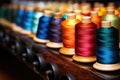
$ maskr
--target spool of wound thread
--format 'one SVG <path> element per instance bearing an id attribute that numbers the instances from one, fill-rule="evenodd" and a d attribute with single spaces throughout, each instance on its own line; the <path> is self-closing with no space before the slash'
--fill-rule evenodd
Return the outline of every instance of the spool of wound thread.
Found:
<path id="1" fill-rule="evenodd" d="M 103 71 L 111 71 L 118 70 L 120 69 L 119 54 L 119 49 L 118 44 L 119 46 L 118 42 L 119 44 L 118 38 L 119 40 L 118 36 L 119 38 L 118 34 L 118 30 L 115 28 L 111 26 L 111 22 L 109 21 L 102 21 L 102 24 L 101 29 L 100 27 L 97 31 L 97 52 L 96 50 L 97 54 L 97 61 L 93 66 L 95 69 Z"/>
<path id="2" fill-rule="evenodd" d="M 91 14 L 91 21 L 97 25 L 97 28 L 100 28 L 101 22 L 101 16 L 98 16 L 98 13 L 96 11 L 92 11 Z"/>
<path id="3" fill-rule="evenodd" d="M 0 9 L 0 19 L 5 17 L 3 16 L 6 14 L 4 14 L 6 10 L 5 4 L 4 6 L 1 6 Z"/>
<path id="4" fill-rule="evenodd" d="M 15 23 L 16 19 L 16 17 L 18 5 L 14 4 L 12 4 L 12 9 L 11 13 L 12 11 L 11 18 L 12 18 L 11 21 L 13 23 Z"/>
<path id="5" fill-rule="evenodd" d="M 83 16 L 82 21 L 80 23 L 76 24 L 75 29 L 75 55 L 73 56 L 73 60 L 79 62 L 86 63 L 95 62 L 96 60 L 96 35 L 97 25 L 95 23 L 91 22 L 91 17 L 89 16 L 90 17 L 86 16 Z"/>
<path id="6" fill-rule="evenodd" d="M 35 38 L 34 36 L 34 41 L 40 43 L 47 43 L 49 40 L 49 30 L 50 22 L 52 14 L 52 11 L 48 10 L 46 10 L 45 9 L 44 14 L 39 20 L 39 23 L 37 32 Z"/>
<path id="7" fill-rule="evenodd" d="M 76 17 L 74 13 L 69 13 L 67 14 L 68 18 L 66 20 L 62 21 L 61 25 L 62 27 L 62 36 L 63 46 L 65 46 L 60 49 L 60 53 L 66 55 L 74 55 L 75 54 L 74 50 L 75 44 L 75 25 L 79 22 L 81 22 L 77 19 L 76 18 Z"/>
<path id="8" fill-rule="evenodd" d="M 34 7 L 28 6 L 27 6 L 26 5 L 24 14 L 22 18 L 23 18 L 22 25 L 22 26 L 24 30 L 23 34 L 27 35 L 31 34 L 32 24 L 32 23 L 34 12 L 33 13 Z"/>
<path id="9" fill-rule="evenodd" d="M 111 26 L 115 27 L 116 28 L 119 30 L 119 48 L 120 46 L 120 18 L 116 15 L 114 13 L 114 8 L 112 7 L 107 7 L 107 14 L 106 15 L 102 17 L 102 21 L 110 21 L 111 22 Z"/>
<path id="10" fill-rule="evenodd" d="M 25 10 L 24 9 L 26 8 L 22 5 L 18 5 L 18 9 L 16 15 L 16 24 L 20 27 L 22 27 L 22 23 L 23 17 Z"/>
<path id="11" fill-rule="evenodd" d="M 62 20 L 62 16 L 60 12 L 56 12 L 55 14 L 54 12 L 54 17 L 52 18 L 50 22 L 49 33 L 49 40 L 50 40 L 46 45 L 47 47 L 54 48 L 59 48 L 63 47 L 62 41 L 61 30 L 61 23 L 63 19 Z"/>
<path id="12" fill-rule="evenodd" d="M 66 11 L 62 16 L 62 17 L 64 20 L 67 19 L 67 14 L 69 13 L 73 13 L 73 9 L 67 9 Z"/>
<path id="13" fill-rule="evenodd" d="M 81 10 L 77 10 L 79 9 L 75 10 L 74 11 L 75 15 L 76 13 L 76 19 L 80 20 L 81 22 L 82 19 Z"/>
<path id="14" fill-rule="evenodd" d="M 106 13 L 106 6 L 105 8 L 104 4 L 101 3 L 100 5 L 100 9 L 98 13 L 99 16 L 104 16 Z"/>
<path id="15" fill-rule="evenodd" d="M 11 22 L 12 18 L 11 19 L 12 11 L 12 4 L 9 4 L 7 7 L 6 13 L 10 13 L 6 15 L 6 20 L 10 22 Z"/>
<path id="16" fill-rule="evenodd" d="M 81 12 L 82 16 L 90 16 L 91 8 L 90 4 L 88 3 L 86 3 L 82 5 L 81 8 Z"/>
<path id="17" fill-rule="evenodd" d="M 32 33 L 28 36 L 31 38 L 33 38 L 37 32 L 39 21 L 40 17 L 44 16 L 43 15 L 43 10 L 38 7 L 37 6 L 34 10 L 34 13 L 32 23 L 32 27 L 31 31 Z"/>

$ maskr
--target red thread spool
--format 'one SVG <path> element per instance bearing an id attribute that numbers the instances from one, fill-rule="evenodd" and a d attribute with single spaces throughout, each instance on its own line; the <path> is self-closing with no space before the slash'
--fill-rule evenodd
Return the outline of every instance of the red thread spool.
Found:
<path id="1" fill-rule="evenodd" d="M 82 19 L 82 21 L 75 26 L 75 55 L 73 56 L 73 60 L 78 61 L 76 62 L 80 62 L 87 63 L 96 61 L 96 56 L 95 58 L 96 52 L 96 35 L 97 25 L 95 23 L 91 22 L 91 18 L 90 16 L 88 17 L 84 16 Z"/>
<path id="2" fill-rule="evenodd" d="M 62 29 L 62 37 L 63 45 L 64 47 L 60 49 L 60 53 L 66 55 L 74 55 L 75 54 L 74 50 L 75 44 L 75 25 L 79 22 L 81 22 L 77 19 L 76 18 L 76 17 L 74 13 L 69 13 L 67 14 L 68 18 L 61 23 Z"/>
<path id="3" fill-rule="evenodd" d="M 98 16 L 98 13 L 96 11 L 92 11 L 91 14 L 91 21 L 97 25 L 97 28 L 100 28 L 101 20 L 101 16 Z"/>

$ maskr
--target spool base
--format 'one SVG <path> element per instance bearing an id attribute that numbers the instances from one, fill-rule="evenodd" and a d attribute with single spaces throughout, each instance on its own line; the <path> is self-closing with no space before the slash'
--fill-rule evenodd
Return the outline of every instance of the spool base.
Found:
<path id="1" fill-rule="evenodd" d="M 74 61 L 84 63 L 91 63 L 96 61 L 96 57 L 94 56 L 87 57 L 75 55 L 72 57 Z"/>
<path id="2" fill-rule="evenodd" d="M 33 39 L 35 42 L 42 43 L 46 43 L 50 41 L 48 40 L 46 40 L 40 39 L 35 36 Z"/>
<path id="3" fill-rule="evenodd" d="M 19 31 L 21 34 L 27 35 L 31 34 L 31 31 L 29 31 L 22 29 L 23 30 Z"/>
<path id="4" fill-rule="evenodd" d="M 45 45 L 48 47 L 53 48 L 59 48 L 63 47 L 63 44 L 61 43 L 49 42 Z"/>
<path id="5" fill-rule="evenodd" d="M 12 30 L 16 32 L 20 32 L 22 29 L 22 28 L 14 24 L 13 23 L 12 27 L 13 25 Z"/>
<path id="6" fill-rule="evenodd" d="M 102 71 L 113 71 L 120 70 L 120 63 L 112 64 L 102 64 L 97 62 L 92 66 L 96 69 Z"/>
<path id="7" fill-rule="evenodd" d="M 36 36 L 34 35 L 36 34 L 32 33 L 27 36 L 32 39 Z"/>
<path id="8" fill-rule="evenodd" d="M 71 56 L 75 54 L 74 49 L 75 48 L 66 48 L 64 47 L 60 49 L 60 52 L 61 54 Z"/>

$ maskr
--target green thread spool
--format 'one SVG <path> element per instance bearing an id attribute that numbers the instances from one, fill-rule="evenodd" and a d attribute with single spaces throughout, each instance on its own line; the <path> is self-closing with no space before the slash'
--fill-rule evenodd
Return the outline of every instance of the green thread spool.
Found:
<path id="1" fill-rule="evenodd" d="M 0 8 L 0 18 L 3 18 L 4 16 L 5 11 L 5 7 L 3 6 L 1 7 Z"/>

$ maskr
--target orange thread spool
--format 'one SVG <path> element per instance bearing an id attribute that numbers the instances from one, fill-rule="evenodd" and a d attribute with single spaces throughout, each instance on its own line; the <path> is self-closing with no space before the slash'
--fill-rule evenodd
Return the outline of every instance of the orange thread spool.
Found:
<path id="1" fill-rule="evenodd" d="M 101 20 L 101 16 L 98 16 L 98 15 L 97 11 L 92 11 L 91 14 L 91 21 L 97 25 L 97 28 L 100 28 Z"/>
<path id="2" fill-rule="evenodd" d="M 77 19 L 76 18 L 76 17 L 74 13 L 69 13 L 67 14 L 68 18 L 61 23 L 62 27 L 62 38 L 64 47 L 60 49 L 60 53 L 66 55 L 74 55 L 75 39 L 75 25 L 79 22 L 81 22 Z"/>

